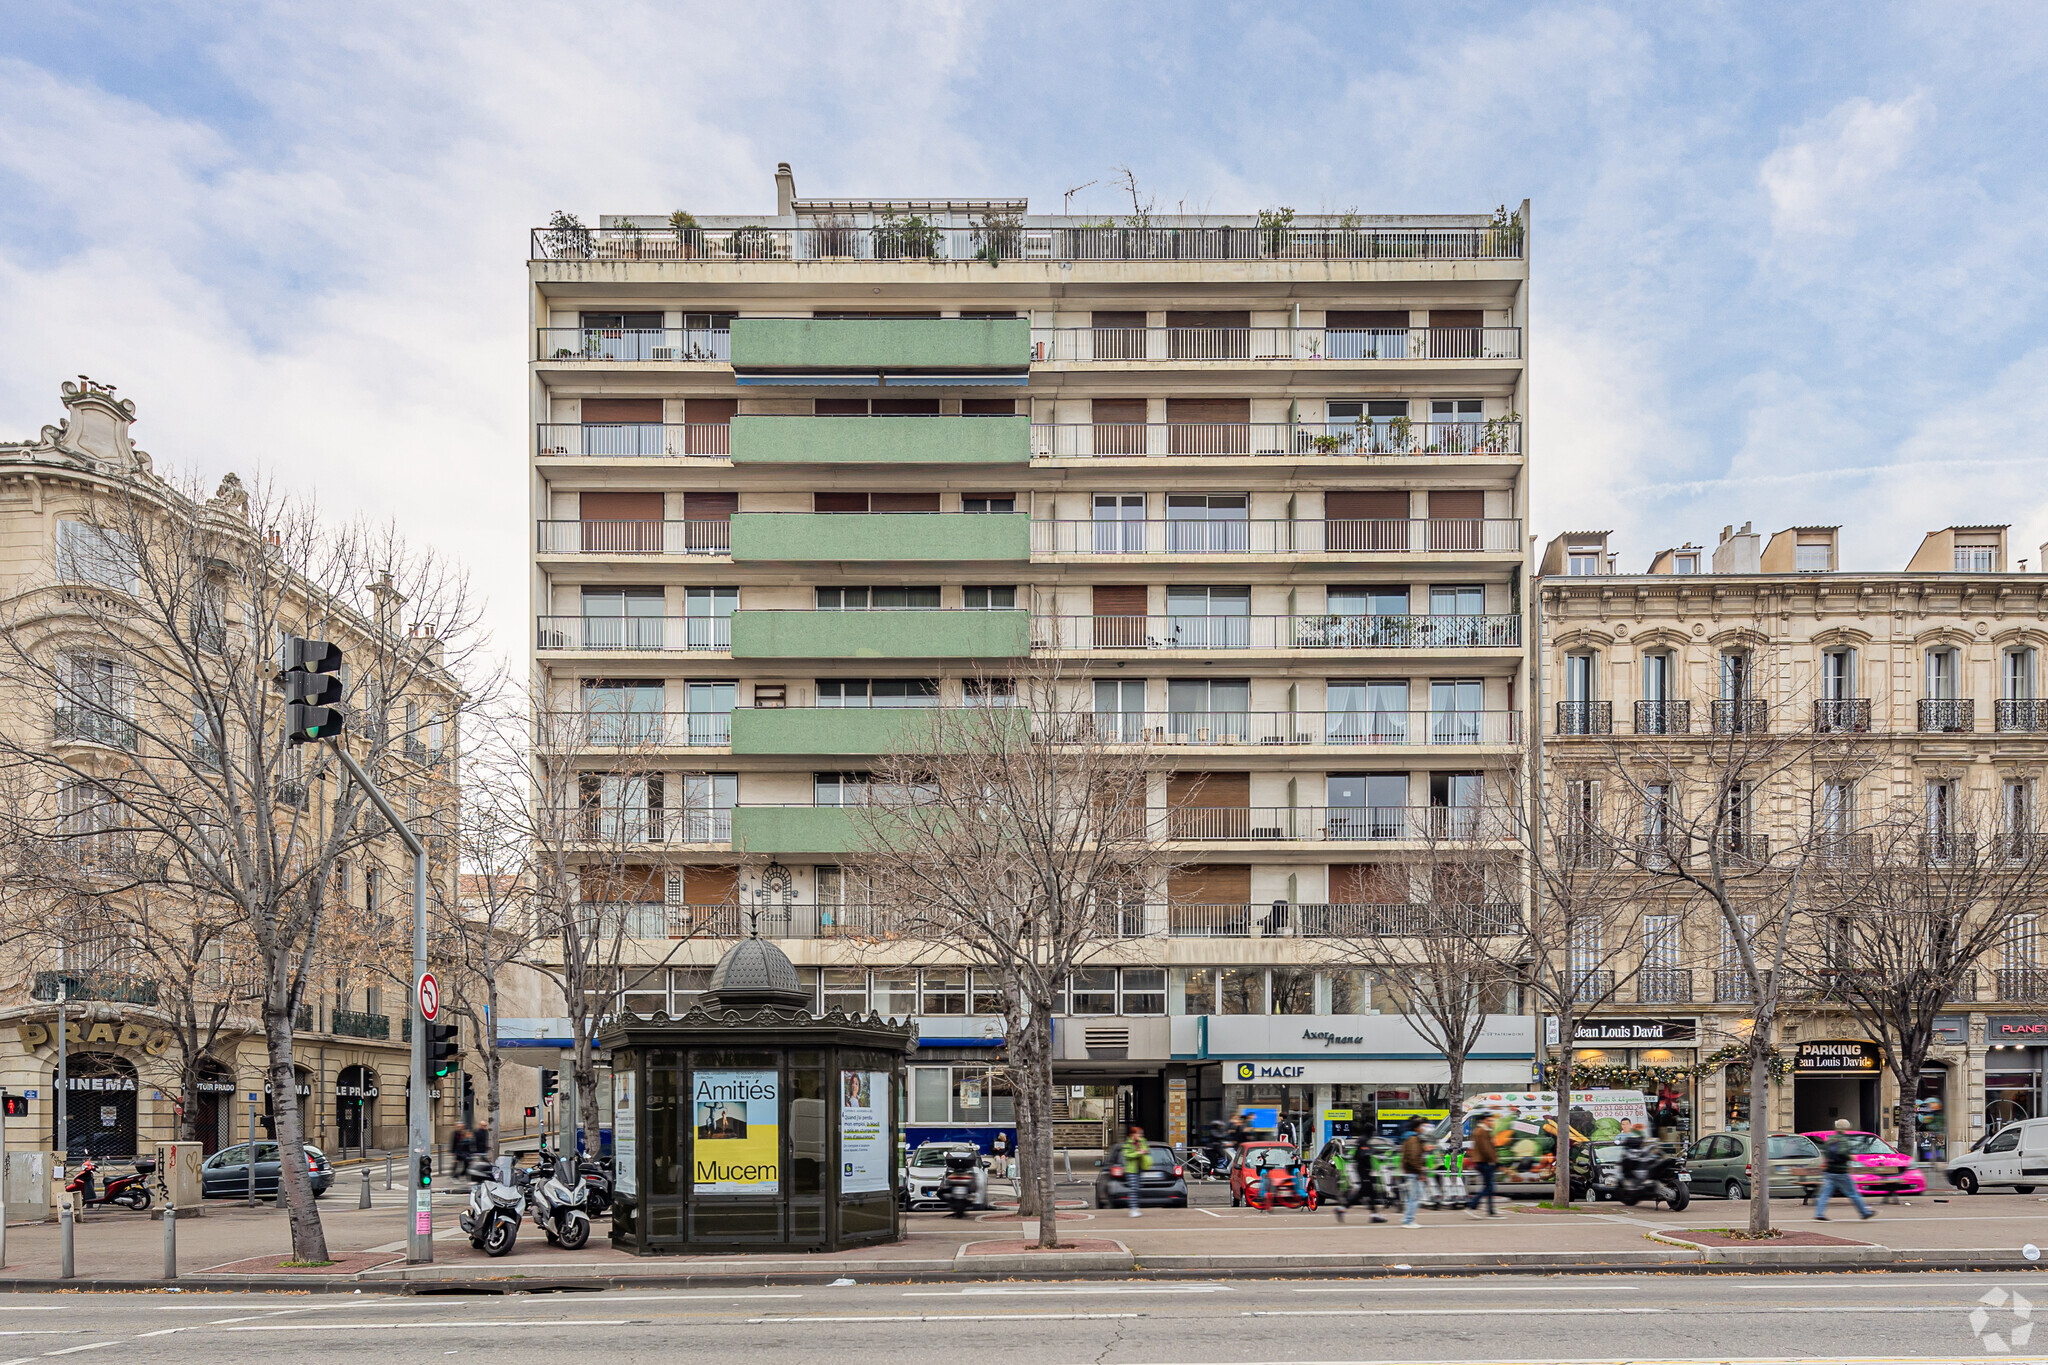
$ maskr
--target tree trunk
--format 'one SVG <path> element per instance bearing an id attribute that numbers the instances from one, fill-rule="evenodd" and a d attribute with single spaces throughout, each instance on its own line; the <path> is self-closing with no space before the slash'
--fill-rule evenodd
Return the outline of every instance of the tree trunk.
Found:
<path id="1" fill-rule="evenodd" d="M 584 1151 L 583 1143 L 589 1143 L 589 1150 L 594 1153 L 599 1149 L 598 1109 L 595 1085 L 595 1051 L 594 1044 L 586 1029 L 579 1029 L 573 1055 L 573 1068 L 577 1094 L 577 1121 L 582 1131 L 581 1143 L 574 1133 L 566 1135 L 565 1150 L 572 1155 Z"/>
<path id="2" fill-rule="evenodd" d="M 501 1071 L 502 1059 L 495 1040 L 495 1022 L 498 1018 L 498 995 L 494 978 L 487 989 L 489 1037 L 483 1041 L 487 1086 L 486 1106 L 488 1133 L 487 1151 L 482 1154 L 489 1160 L 495 1161 L 501 1130 Z M 479 1028 L 479 1036 L 483 1037 L 484 1029 Z"/>
<path id="3" fill-rule="evenodd" d="M 1039 1195 L 1037 1153 L 1040 1145 L 1039 1118 L 1045 1103 L 1031 1085 L 1017 1083 L 1025 1079 L 1013 1073 L 1013 1089 L 1016 1108 L 1018 1137 L 1015 1155 L 1015 1176 L 1019 1198 L 1019 1218 L 1037 1217 Z"/>
<path id="4" fill-rule="evenodd" d="M 1446 1052 L 1449 1075 L 1448 1086 L 1448 1109 L 1452 1135 L 1457 1134 L 1465 1108 L 1463 1098 L 1463 1075 L 1466 1064 L 1464 1048 L 1459 1044 Z"/>
<path id="5" fill-rule="evenodd" d="M 1770 1118 L 1769 1071 L 1769 1021 L 1761 1017 L 1756 1020 L 1751 1037 L 1750 1056 L 1750 1121 L 1752 1190 L 1750 1204 L 1749 1229 L 1754 1235 L 1770 1230 L 1769 1186 L 1770 1180 L 1769 1151 Z"/>
<path id="6" fill-rule="evenodd" d="M 1057 1203 L 1051 1096 L 1052 1092 L 1050 1047 L 1051 1025 L 1049 1002 L 1030 1001 L 1027 1005 L 1027 1025 L 1022 1063 L 1036 1112 L 1032 1123 L 1034 1147 L 1031 1163 L 1035 1178 L 1035 1210 L 1039 1225 L 1038 1245 L 1042 1248 L 1058 1247 Z"/>
<path id="7" fill-rule="evenodd" d="M 187 1048 L 182 1055 L 179 1079 L 180 1096 L 178 1131 L 180 1141 L 199 1141 L 196 1110 L 199 1096 L 198 1084 L 199 1057 L 194 1049 Z"/>
<path id="8" fill-rule="evenodd" d="M 1571 1180 L 1572 1158 L 1570 1108 L 1574 1058 L 1570 1047 L 1561 1044 L 1556 1076 L 1557 1110 L 1553 1202 L 1561 1207 L 1571 1205 Z M 1560 1039 L 1572 1037 L 1572 1020 L 1560 1018 Z"/>
<path id="9" fill-rule="evenodd" d="M 276 982 L 263 1001 L 263 1018 L 275 1130 L 281 1156 L 281 1188 L 289 1222 L 293 1257 L 295 1261 L 324 1263 L 330 1260 L 315 1196 L 311 1186 L 300 1123 L 293 1056 L 289 996 Z"/>
<path id="10" fill-rule="evenodd" d="M 1894 1070 L 1899 1087 L 1897 1141 L 1898 1149 L 1911 1160 L 1917 1161 L 1917 1105 L 1919 1082 L 1923 1064 L 1921 1059 L 1908 1056 L 1897 1060 Z"/>

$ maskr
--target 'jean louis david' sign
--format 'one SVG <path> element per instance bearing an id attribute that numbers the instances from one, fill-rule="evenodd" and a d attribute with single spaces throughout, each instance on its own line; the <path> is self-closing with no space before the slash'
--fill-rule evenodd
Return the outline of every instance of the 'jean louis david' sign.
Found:
<path id="1" fill-rule="evenodd" d="M 1880 1067 L 1879 1047 L 1874 1042 L 1846 1040 L 1815 1040 L 1799 1043 L 1796 1058 L 1796 1070 L 1805 1073 L 1875 1073 Z"/>
<path id="2" fill-rule="evenodd" d="M 1591 1018 L 1575 1021 L 1574 1044 L 1665 1044 L 1697 1041 L 1697 1024 L 1693 1019 Z"/>

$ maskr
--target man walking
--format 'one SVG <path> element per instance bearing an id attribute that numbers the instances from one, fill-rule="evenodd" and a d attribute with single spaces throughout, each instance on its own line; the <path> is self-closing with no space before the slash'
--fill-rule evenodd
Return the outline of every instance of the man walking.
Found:
<path id="1" fill-rule="evenodd" d="M 1347 1143 L 1340 1139 L 1333 1150 L 1332 1159 L 1337 1173 L 1340 1192 L 1344 1192 L 1345 1183 L 1354 1177 L 1357 1183 L 1345 1193 L 1342 1201 L 1332 1206 L 1338 1223 L 1344 1222 L 1346 1210 L 1362 1200 L 1366 1201 L 1371 1223 L 1384 1223 L 1387 1219 L 1378 1212 L 1379 1203 L 1375 1186 L 1375 1174 L 1369 1148 L 1362 1142 Z"/>
<path id="2" fill-rule="evenodd" d="M 1405 1228 L 1419 1227 L 1416 1217 L 1422 1198 L 1427 1169 L 1428 1141 L 1424 1134 L 1425 1121 L 1418 1117 L 1410 1120 L 1407 1135 L 1400 1148 L 1401 1169 L 1404 1179 L 1404 1218 L 1401 1226 Z"/>
<path id="3" fill-rule="evenodd" d="M 1468 1215 L 1476 1219 L 1480 1217 L 1479 1206 L 1482 1196 L 1486 1204 L 1486 1217 L 1498 1216 L 1495 1206 L 1495 1195 L 1498 1158 L 1494 1127 L 1495 1121 L 1491 1114 L 1483 1113 L 1475 1119 L 1470 1136 L 1466 1164 L 1479 1174 L 1481 1188 L 1470 1196 L 1467 1209 Z"/>
<path id="4" fill-rule="evenodd" d="M 1140 1217 L 1139 1203 L 1143 1172 L 1151 1165 L 1150 1149 L 1140 1125 L 1132 1124 L 1128 1130 L 1129 1134 L 1119 1151 L 1119 1160 L 1123 1167 L 1130 1208 L 1130 1217 Z"/>
<path id="5" fill-rule="evenodd" d="M 458 1122 L 451 1133 L 449 1145 L 449 1174 L 458 1175 L 466 1170 L 472 1147 L 472 1138 L 467 1127 Z"/>
<path id="6" fill-rule="evenodd" d="M 1824 1178 L 1816 1206 L 1815 1220 L 1825 1220 L 1827 1207 L 1831 1196 L 1838 1193 L 1849 1199 L 1865 1220 L 1875 1216 L 1875 1211 L 1868 1207 L 1856 1185 L 1852 1170 L 1853 1156 L 1852 1145 L 1847 1135 L 1852 1127 L 1847 1119 L 1838 1119 L 1835 1124 L 1835 1133 L 1823 1146 L 1825 1161 Z"/>

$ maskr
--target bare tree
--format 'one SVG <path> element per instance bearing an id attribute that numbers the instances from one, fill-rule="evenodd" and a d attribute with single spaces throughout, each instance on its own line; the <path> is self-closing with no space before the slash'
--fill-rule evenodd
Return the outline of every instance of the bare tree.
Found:
<path id="1" fill-rule="evenodd" d="M 1059 1245 L 1053 1185 L 1052 1022 L 1054 1002 L 1072 971 L 1131 926 L 1127 917 L 1167 876 L 1169 822 L 1155 821 L 1147 811 L 1148 785 L 1162 765 L 1141 734 L 1123 735 L 1112 717 L 1098 718 L 1078 703 L 1086 679 L 1063 677 L 1059 661 L 1045 658 L 1026 665 L 1013 678 L 976 680 L 981 696 L 1015 703 L 928 712 L 901 749 L 876 760 L 867 805 L 856 808 L 865 865 L 897 935 L 914 943 L 937 945 L 999 981 L 1006 1015 L 1006 1045 L 1018 1110 L 1020 1188 L 1038 1213 L 1040 1247 Z"/>

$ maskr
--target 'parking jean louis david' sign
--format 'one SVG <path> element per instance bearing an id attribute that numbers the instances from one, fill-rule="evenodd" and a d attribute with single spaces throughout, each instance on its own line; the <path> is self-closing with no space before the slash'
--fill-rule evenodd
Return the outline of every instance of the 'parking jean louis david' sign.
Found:
<path id="1" fill-rule="evenodd" d="M 779 1190 L 779 1076 L 775 1070 L 698 1071 L 693 1077 L 690 1116 L 693 1132 L 692 1184 L 695 1194 L 775 1195 Z"/>

